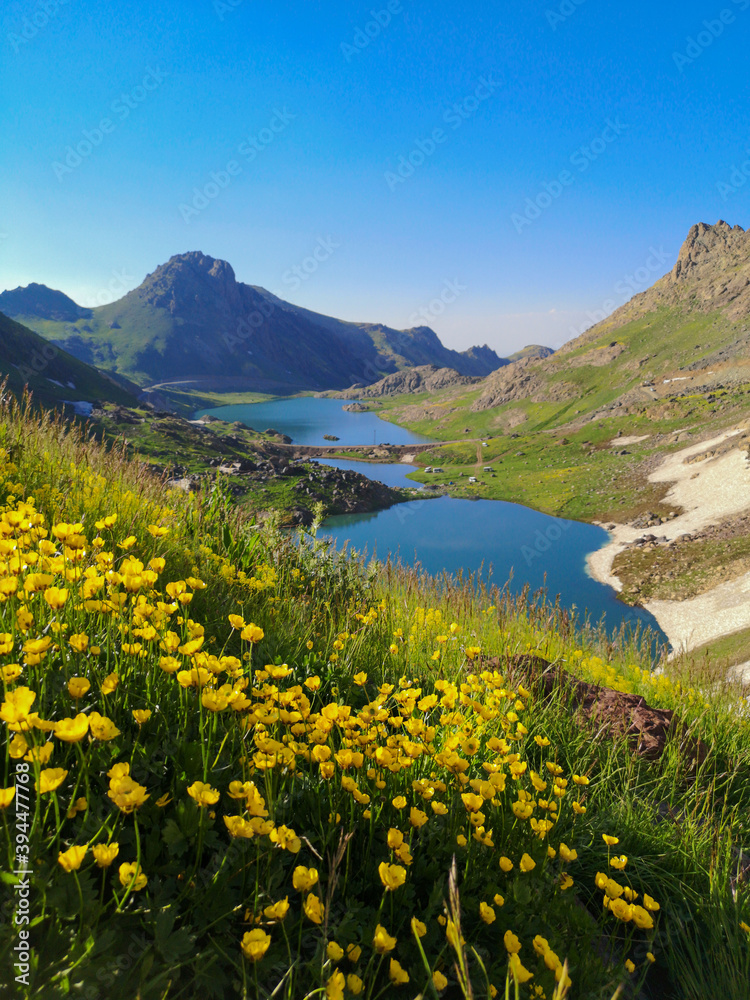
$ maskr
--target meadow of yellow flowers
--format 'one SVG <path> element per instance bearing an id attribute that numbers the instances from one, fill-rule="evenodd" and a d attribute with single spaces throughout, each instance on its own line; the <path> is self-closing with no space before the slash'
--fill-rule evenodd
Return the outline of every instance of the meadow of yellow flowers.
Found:
<path id="1" fill-rule="evenodd" d="M 485 655 L 507 653 L 522 631 L 539 648 L 546 636 L 532 613 L 464 598 L 463 611 L 452 616 L 449 597 L 422 604 L 412 581 L 383 588 L 350 558 L 331 555 L 321 541 L 294 544 L 271 528 L 242 527 L 218 489 L 204 498 L 169 495 L 139 469 L 52 421 L 6 403 L 0 426 L 0 652 L 4 770 L 0 799 L 4 843 L 2 977 L 21 996 L 124 997 L 453 997 L 611 997 L 620 984 L 668 989 L 690 964 L 690 933 L 702 920 L 700 902 L 729 880 L 747 765 L 747 730 L 734 735 L 701 779 L 714 797 L 689 814 L 684 787 L 669 799 L 680 818 L 661 822 L 655 805 L 678 786 L 679 748 L 648 773 L 623 744 L 591 740 L 560 703 L 544 702 L 518 678 L 485 666 Z M 741 977 L 748 964 L 747 882 L 735 872 L 732 896 L 721 896 L 728 967 Z M 642 666 L 618 673 L 575 639 L 551 636 L 547 648 L 584 674 L 611 673 L 620 686 L 661 687 Z M 692 692 L 694 717 L 700 721 L 704 695 Z M 733 780 L 715 775 L 731 756 Z M 696 826 L 703 828 L 691 846 L 683 838 Z M 694 926 L 678 937 L 687 914 Z"/>

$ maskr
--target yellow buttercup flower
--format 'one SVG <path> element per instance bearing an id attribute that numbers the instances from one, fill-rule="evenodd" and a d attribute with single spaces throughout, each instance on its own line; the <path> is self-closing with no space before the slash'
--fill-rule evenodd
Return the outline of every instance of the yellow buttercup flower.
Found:
<path id="1" fill-rule="evenodd" d="M 610 866 L 618 870 L 622 870 L 626 867 L 628 860 L 626 855 L 611 857 L 609 862 Z"/>
<path id="2" fill-rule="evenodd" d="M 502 871 L 506 873 L 510 872 L 514 866 L 512 861 L 503 855 L 499 860 L 499 865 Z"/>
<path id="3" fill-rule="evenodd" d="M 44 592 L 44 599 L 51 609 L 56 611 L 63 608 L 68 598 L 68 590 L 50 586 Z"/>
<path id="4" fill-rule="evenodd" d="M 443 973 L 438 970 L 435 970 L 432 975 L 432 980 L 436 989 L 440 992 L 446 988 L 448 984 L 448 980 Z"/>
<path id="5" fill-rule="evenodd" d="M 3 666 L 0 672 L 3 681 L 8 685 L 14 683 L 16 679 L 22 674 L 22 668 L 20 664 L 14 663 Z"/>
<path id="6" fill-rule="evenodd" d="M 264 633 L 263 629 L 251 623 L 241 631 L 241 638 L 252 643 L 259 643 L 264 637 Z"/>
<path id="7" fill-rule="evenodd" d="M 119 852 L 119 845 L 116 841 L 109 844 L 103 844 L 95 845 L 92 849 L 93 855 L 98 866 L 101 868 L 109 867 L 116 858 Z"/>
<path id="8" fill-rule="evenodd" d="M 142 871 L 140 867 L 137 863 L 124 863 L 119 866 L 119 879 L 122 886 L 127 887 L 131 885 L 132 891 L 141 891 L 147 884 L 147 877 Z"/>
<path id="9" fill-rule="evenodd" d="M 364 986 L 363 980 L 355 974 L 349 974 L 346 978 L 347 987 L 352 994 L 356 996 L 363 992 Z"/>
<path id="10" fill-rule="evenodd" d="M 388 934 L 387 930 L 382 925 L 378 924 L 375 929 L 373 940 L 373 946 L 376 952 L 382 955 L 394 949 L 397 942 L 396 938 Z"/>
<path id="11" fill-rule="evenodd" d="M 86 797 L 78 797 L 71 805 L 67 813 L 67 818 L 70 819 L 74 818 L 80 812 L 84 812 L 88 807 L 88 803 Z"/>
<path id="12" fill-rule="evenodd" d="M 7 788 L 0 788 L 0 810 L 6 809 L 12 801 L 15 795 L 15 785 Z"/>
<path id="13" fill-rule="evenodd" d="M 88 717 L 91 735 L 96 739 L 103 741 L 109 741 L 122 734 L 111 720 L 97 712 L 91 712 Z"/>
<path id="14" fill-rule="evenodd" d="M 27 687 L 19 687 L 14 690 L 6 693 L 6 697 L 0 708 L 0 719 L 12 725 L 22 725 L 30 714 L 30 709 L 36 698 L 36 693 Z"/>
<path id="15" fill-rule="evenodd" d="M 136 723 L 140 726 L 142 725 L 150 719 L 152 712 L 150 709 L 136 709 L 131 712 Z"/>
<path id="16" fill-rule="evenodd" d="M 263 912 L 267 919 L 277 921 L 281 921 L 285 919 L 289 909 L 289 905 L 288 896 L 278 902 L 264 908 Z"/>
<path id="17" fill-rule="evenodd" d="M 319 925 L 323 922 L 324 910 L 320 900 L 316 895 L 311 893 L 305 900 L 303 907 L 306 916 L 314 923 Z"/>
<path id="18" fill-rule="evenodd" d="M 150 796 L 146 792 L 146 788 L 133 780 L 127 772 L 122 772 L 122 776 L 110 776 L 110 787 L 107 794 L 122 812 L 128 814 L 139 808 Z M 121 773 L 118 769 L 129 766 L 125 765 L 116 765 L 107 773 L 111 775 L 113 771 L 117 768 L 116 774 Z"/>
<path id="19" fill-rule="evenodd" d="M 565 843 L 561 843 L 559 848 L 560 856 L 566 862 L 571 862 L 576 860 L 578 856 L 576 850 L 568 848 Z"/>
<path id="20" fill-rule="evenodd" d="M 312 888 L 318 881 L 318 871 L 314 868 L 307 868 L 303 866 L 297 866 L 293 873 L 293 886 L 297 891 L 304 892 Z"/>
<path id="21" fill-rule="evenodd" d="M 490 925 L 496 920 L 496 915 L 494 909 L 484 902 L 480 902 L 479 907 L 479 913 L 480 917 L 484 923 Z"/>
<path id="22" fill-rule="evenodd" d="M 68 643 L 76 652 L 83 653 L 88 649 L 89 643 L 89 637 L 84 634 L 74 634 L 68 637 Z"/>
<path id="23" fill-rule="evenodd" d="M 533 978 L 533 973 L 531 972 L 523 966 L 517 953 L 512 953 L 509 958 L 509 966 L 512 974 L 515 980 L 522 984 Z"/>
<path id="24" fill-rule="evenodd" d="M 70 872 L 78 870 L 83 861 L 88 849 L 88 845 L 73 845 L 67 851 L 58 853 L 58 862 L 66 872 Z"/>
<path id="25" fill-rule="evenodd" d="M 521 945 L 519 938 L 510 930 L 506 930 L 503 940 L 506 949 L 510 954 L 514 954 L 520 951 Z"/>
<path id="26" fill-rule="evenodd" d="M 619 838 L 610 835 L 602 834 L 602 838 L 607 846 L 616 846 L 619 842 Z"/>
<path id="27" fill-rule="evenodd" d="M 119 676 L 116 672 L 112 672 L 108 676 L 104 678 L 100 689 L 103 695 L 107 695 L 113 693 L 117 688 L 119 684 Z"/>
<path id="28" fill-rule="evenodd" d="M 203 808 L 217 803 L 221 794 L 209 784 L 200 781 L 196 781 L 187 788 L 187 792 L 199 807 Z"/>
<path id="29" fill-rule="evenodd" d="M 410 824 L 415 828 L 421 828 L 428 820 L 428 816 L 424 811 L 420 810 L 415 807 L 411 807 L 409 818 Z"/>
<path id="30" fill-rule="evenodd" d="M 417 919 L 416 917 L 411 917 L 411 925 L 412 933 L 418 938 L 424 937 L 427 932 L 427 928 L 425 924 Z"/>
<path id="31" fill-rule="evenodd" d="M 536 867 L 536 862 L 526 853 L 524 853 L 521 858 L 519 864 L 520 870 L 524 873 L 528 872 L 532 870 Z"/>
<path id="32" fill-rule="evenodd" d="M 262 959 L 265 955 L 271 943 L 271 936 L 260 928 L 244 933 L 241 943 L 241 949 L 245 958 L 254 963 Z"/>
<path id="33" fill-rule="evenodd" d="M 39 794 L 43 794 L 54 791 L 63 783 L 68 774 L 67 770 L 60 768 L 49 768 L 41 771 L 39 781 L 34 784 Z"/>
<path id="34" fill-rule="evenodd" d="M 55 724 L 54 731 L 55 737 L 65 742 L 73 743 L 82 740 L 86 735 L 89 729 L 89 721 L 88 716 L 83 713 L 79 713 L 74 719 L 66 718 Z"/>
<path id="35" fill-rule="evenodd" d="M 402 985 L 409 982 L 409 975 L 395 958 L 391 958 L 389 966 L 389 978 L 394 985 Z"/>
<path id="36" fill-rule="evenodd" d="M 392 891 L 404 884 L 406 877 L 406 871 L 403 867 L 382 862 L 378 869 L 380 878 L 383 885 L 387 891 Z"/>
<path id="37" fill-rule="evenodd" d="M 325 988 L 325 994 L 326 1000 L 344 1000 L 344 992 L 346 980 L 344 974 L 339 970 L 335 970 L 327 981 Z"/>
<path id="38" fill-rule="evenodd" d="M 75 700 L 82 698 L 89 690 L 91 686 L 90 682 L 87 678 L 81 677 L 72 677 L 68 682 L 68 691 L 71 697 Z"/>

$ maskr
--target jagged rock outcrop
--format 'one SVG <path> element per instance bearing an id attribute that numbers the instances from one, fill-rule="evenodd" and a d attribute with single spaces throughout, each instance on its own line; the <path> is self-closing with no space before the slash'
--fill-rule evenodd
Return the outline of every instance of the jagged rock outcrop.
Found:
<path id="1" fill-rule="evenodd" d="M 565 354 L 602 335 L 604 330 L 613 332 L 624 325 L 665 307 L 677 307 L 686 313 L 720 311 L 731 323 L 750 318 L 750 231 L 720 220 L 714 225 L 699 223 L 691 227 L 672 269 L 647 290 L 636 295 L 601 323 L 561 348 L 558 353 Z"/>
<path id="2" fill-rule="evenodd" d="M 480 381 L 477 377 L 463 376 L 453 369 L 427 365 L 403 370 L 389 375 L 370 386 L 354 387 L 340 394 L 342 398 L 356 399 L 435 391 L 451 386 L 468 385 Z"/>
<path id="3" fill-rule="evenodd" d="M 538 358 L 527 358 L 508 366 L 500 369 L 483 380 L 483 393 L 469 408 L 475 412 L 481 411 L 502 405 L 510 401 L 529 398 L 542 391 L 546 385 Z"/>

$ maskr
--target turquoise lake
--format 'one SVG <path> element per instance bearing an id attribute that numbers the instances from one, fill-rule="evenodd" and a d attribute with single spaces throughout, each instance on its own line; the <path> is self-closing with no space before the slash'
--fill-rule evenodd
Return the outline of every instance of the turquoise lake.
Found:
<path id="1" fill-rule="evenodd" d="M 609 535 L 603 529 L 585 523 L 554 518 L 518 504 L 499 501 L 440 498 L 415 500 L 373 513 L 327 517 L 322 530 L 339 548 L 345 545 L 383 560 L 391 557 L 435 575 L 477 574 L 501 587 L 507 584 L 515 594 L 529 584 L 532 592 L 544 587 L 551 602 L 559 595 L 561 604 L 596 625 L 602 620 L 610 632 L 625 624 L 652 628 L 659 642 L 667 641 L 653 616 L 641 608 L 632 608 L 619 601 L 614 590 L 592 579 L 586 571 L 586 556 L 606 544 Z M 254 404 L 228 406 L 205 411 L 228 421 L 238 420 L 261 431 L 271 427 L 292 437 L 296 444 L 326 445 L 323 434 L 336 434 L 342 444 L 407 444 L 429 440 L 381 420 L 373 413 L 358 414 L 342 411 L 342 401 L 308 397 Z M 415 466 L 332 460 L 332 466 L 356 471 L 392 486 L 415 486 L 406 476 Z"/>
<path id="2" fill-rule="evenodd" d="M 339 445 L 368 445 L 389 443 L 396 445 L 429 442 L 430 438 L 421 436 L 399 426 L 382 420 L 373 412 L 353 413 L 342 410 L 347 400 L 309 397 L 299 397 L 252 404 L 239 404 L 198 411 L 197 417 L 207 413 L 230 422 L 239 421 L 260 431 L 272 428 L 290 436 L 294 443 L 302 445 L 328 445 L 332 443 L 324 439 L 325 433 L 337 436 Z"/>

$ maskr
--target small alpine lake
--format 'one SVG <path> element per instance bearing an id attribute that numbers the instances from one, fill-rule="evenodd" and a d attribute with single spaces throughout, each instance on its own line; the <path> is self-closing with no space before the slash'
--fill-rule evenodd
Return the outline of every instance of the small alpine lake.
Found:
<path id="1" fill-rule="evenodd" d="M 311 397 L 292 397 L 251 404 L 237 404 L 198 411 L 195 418 L 208 414 L 229 422 L 238 421 L 259 431 L 271 428 L 291 437 L 295 444 L 325 446 L 333 443 L 324 439 L 325 434 L 336 436 L 338 445 L 370 445 L 387 443 L 398 445 L 429 442 L 433 440 L 382 420 L 373 412 L 358 413 L 342 410 L 347 400 Z"/>
<path id="2" fill-rule="evenodd" d="M 655 618 L 646 610 L 621 603 L 613 589 L 593 579 L 586 570 L 586 556 L 606 544 L 609 537 L 604 529 L 586 523 L 556 518 L 515 503 L 486 500 L 467 500 L 444 496 L 412 500 L 374 513 L 331 516 L 325 520 L 322 530 L 339 548 L 345 545 L 383 561 L 390 557 L 420 568 L 433 575 L 481 574 L 483 580 L 518 593 L 528 584 L 532 592 L 544 587 L 551 602 L 559 595 L 561 604 L 595 625 L 603 620 L 611 633 L 625 624 L 651 628 L 659 641 L 667 641 Z M 201 411 L 228 421 L 239 421 L 260 431 L 270 427 L 290 436 L 296 444 L 325 445 L 324 433 L 337 436 L 339 445 L 402 444 L 422 443 L 430 440 L 379 418 L 375 413 L 354 413 L 343 410 L 343 399 L 298 397 L 253 404 L 241 404 Z M 315 461 L 342 469 L 353 470 L 393 487 L 418 486 L 406 477 L 415 466 L 321 458 Z"/>

